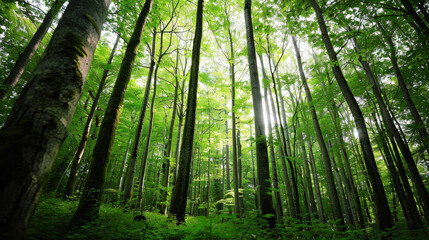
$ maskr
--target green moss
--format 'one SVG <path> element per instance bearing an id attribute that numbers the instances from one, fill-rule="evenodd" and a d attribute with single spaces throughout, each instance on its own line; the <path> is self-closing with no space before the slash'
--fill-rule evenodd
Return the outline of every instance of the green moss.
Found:
<path id="1" fill-rule="evenodd" d="M 94 19 L 90 16 L 87 14 L 85 14 L 85 18 L 87 18 L 91 23 L 94 27 L 97 32 L 100 33 L 100 29 L 98 25 Z"/>

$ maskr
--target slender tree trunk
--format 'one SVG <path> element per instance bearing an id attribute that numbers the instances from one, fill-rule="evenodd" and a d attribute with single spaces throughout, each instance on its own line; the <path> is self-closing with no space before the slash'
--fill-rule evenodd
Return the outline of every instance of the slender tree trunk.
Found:
<path id="1" fill-rule="evenodd" d="M 406 103 L 412 115 L 421 138 L 423 144 L 427 153 L 429 154 L 429 139 L 427 131 L 424 123 L 411 97 L 408 89 L 405 83 L 405 80 L 398 64 L 398 59 L 397 59 L 395 46 L 391 38 L 380 23 L 378 23 L 379 28 L 381 31 L 389 47 L 389 56 L 399 85 Z"/>
<path id="2" fill-rule="evenodd" d="M 268 215 L 272 215 L 271 217 L 267 217 L 270 227 L 275 227 L 275 212 L 273 206 L 272 197 L 269 190 L 270 186 L 270 180 L 267 148 L 266 137 L 263 133 L 264 123 L 263 118 L 262 101 L 260 89 L 257 65 L 252 22 L 251 13 L 251 0 L 245 0 L 244 9 L 247 42 L 249 71 L 252 90 L 253 107 L 255 128 L 256 147 L 257 157 L 257 166 L 259 194 L 259 198 L 262 215 L 266 216 Z"/>
<path id="3" fill-rule="evenodd" d="M 19 80 L 25 69 L 27 65 L 36 52 L 38 48 L 44 37 L 48 31 L 54 19 L 58 13 L 62 6 L 67 0 L 56 0 L 53 4 L 51 8 L 44 17 L 43 21 L 35 33 L 30 41 L 25 48 L 22 53 L 20 53 L 17 60 L 15 64 L 9 73 L 7 77 L 0 86 L 0 99 L 5 99 L 8 95 L 11 89 L 13 89 Z"/>
<path id="4" fill-rule="evenodd" d="M 0 174 L 1 178 L 0 195 L 0 239 L 21 239 L 37 204 L 43 187 L 47 181 L 54 160 L 64 139 L 86 79 L 93 56 L 111 0 L 96 0 L 82 1 L 72 0 L 69 4 L 60 21 L 42 58 L 37 65 L 29 81 L 16 102 L 7 120 L 0 131 Z"/>
<path id="5" fill-rule="evenodd" d="M 323 160 L 323 164 L 324 166 L 329 198 L 331 202 L 334 219 L 338 221 L 336 224 L 338 231 L 346 231 L 346 228 L 344 224 L 344 220 L 339 199 L 332 170 L 331 162 L 326 144 L 323 138 L 323 135 L 319 123 L 318 117 L 314 106 L 312 102 L 312 98 L 302 66 L 300 53 L 294 36 L 292 36 L 292 40 L 294 47 L 297 60 L 300 77 L 303 84 L 306 95 L 307 101 L 309 104 L 314 128 Z M 340 182 L 337 184 L 341 184 Z"/>
<path id="6" fill-rule="evenodd" d="M 183 116 L 184 96 L 184 92 L 185 83 L 184 78 L 182 82 L 181 102 L 179 106 L 180 106 L 180 110 L 177 112 L 179 120 L 178 127 L 177 138 L 176 142 L 175 157 L 175 166 L 173 172 L 173 176 L 172 183 L 173 187 L 175 185 L 178 168 L 179 163 L 179 159 L 181 144 L 181 136 L 182 132 L 183 120 L 184 114 Z"/>
<path id="7" fill-rule="evenodd" d="M 324 43 L 331 61 L 335 63 L 332 67 L 336 80 L 351 111 L 354 118 L 355 124 L 358 131 L 359 138 L 364 155 L 365 164 L 371 183 L 377 211 L 378 223 L 380 230 L 384 231 L 389 229 L 392 227 L 393 223 L 388 203 L 386 196 L 377 167 L 368 134 L 364 118 L 359 106 L 345 79 L 339 64 L 336 53 L 331 42 L 327 29 L 326 24 L 319 6 L 315 0 L 309 0 L 315 10 Z"/>
<path id="8" fill-rule="evenodd" d="M 198 0 L 197 16 L 194 40 L 193 44 L 191 72 L 189 84 L 188 101 L 186 111 L 186 117 L 184 129 L 184 133 L 181 147 L 178 173 L 176 183 L 173 188 L 170 213 L 175 214 L 178 222 L 185 222 L 185 214 L 187 198 L 190 166 L 191 164 L 190 160 L 192 155 L 192 150 L 195 128 L 195 120 L 197 100 L 198 79 L 200 58 L 200 52 L 202 36 L 203 22 L 203 0 Z"/>
<path id="9" fill-rule="evenodd" d="M 162 187 L 165 189 L 161 189 L 161 197 L 160 201 L 161 201 L 160 213 L 162 214 L 166 214 L 167 204 L 166 205 L 167 197 L 167 189 L 169 185 L 170 171 L 170 164 L 171 152 L 173 133 L 174 129 L 175 119 L 177 109 L 178 89 L 178 85 L 179 83 L 177 75 L 177 65 L 176 66 L 175 71 L 176 86 L 174 98 L 173 103 L 172 116 L 170 124 L 169 133 L 165 150 L 164 151 L 163 163 L 162 166 L 163 172 Z M 179 57 L 178 50 L 177 51 L 176 64 L 177 64 L 178 64 L 178 55 Z"/>
<path id="10" fill-rule="evenodd" d="M 93 100 L 92 106 L 87 118 L 79 145 L 77 150 L 73 158 L 70 172 L 69 176 L 63 196 L 65 198 L 73 196 L 76 180 L 78 167 L 79 165 L 85 150 L 91 129 L 92 123 L 95 113 L 102 91 L 103 91 L 109 70 L 105 69 L 103 72 L 96 95 Z M 107 62 L 107 66 L 111 64 L 119 41 L 119 36 L 118 34 L 113 48 L 110 54 L 110 56 Z"/>
<path id="11" fill-rule="evenodd" d="M 270 109 L 268 101 L 268 90 L 269 86 L 264 86 L 264 95 L 265 111 L 267 114 L 267 125 L 268 143 L 270 151 L 271 168 L 272 172 L 273 192 L 274 193 L 276 216 L 279 220 L 283 215 L 283 209 L 282 202 L 279 189 L 276 163 L 274 147 L 274 143 L 272 131 L 272 127 L 271 123 L 272 121 L 271 116 L 275 116 L 273 117 L 276 118 L 274 111 L 276 110 L 274 108 Z M 263 76 L 264 81 L 268 80 L 264 67 L 262 56 L 259 54 Z"/>
<path id="12" fill-rule="evenodd" d="M 402 4 L 405 8 L 408 13 L 421 30 L 424 35 L 425 35 L 425 40 L 428 41 L 429 33 L 429 28 L 425 23 L 420 17 L 417 13 L 409 0 L 400 0 Z"/>
<path id="13" fill-rule="evenodd" d="M 425 186 L 416 165 L 411 152 L 408 146 L 404 141 L 394 122 L 382 97 L 379 89 L 378 84 L 368 62 L 360 55 L 358 59 L 362 65 L 367 77 L 372 85 L 372 91 L 376 99 L 378 105 L 380 109 L 381 115 L 386 124 L 387 129 L 395 140 L 402 154 L 410 172 L 411 176 L 423 205 L 425 215 L 429 220 L 429 196 Z M 356 38 L 352 38 L 354 43 L 356 52 L 361 52 L 361 49 L 358 42 L 357 42 Z"/>
<path id="14" fill-rule="evenodd" d="M 122 188 L 123 186 L 124 172 L 125 168 L 128 158 L 129 151 L 132 139 L 130 135 L 130 137 L 127 146 L 127 148 L 125 152 L 122 164 L 119 175 L 118 184 L 118 197 L 120 196 L 123 190 Z"/>
<path id="15" fill-rule="evenodd" d="M 142 10 L 138 18 L 132 35 L 127 46 L 126 50 L 117 79 L 106 110 L 104 118 L 100 127 L 99 135 L 95 146 L 93 152 L 91 164 L 88 177 L 84 189 L 83 194 L 80 200 L 78 208 L 72 220 L 72 225 L 82 225 L 96 219 L 98 215 L 103 188 L 106 174 L 106 170 L 109 162 L 114 140 L 115 134 L 119 120 L 120 110 L 123 104 L 125 92 L 130 79 L 138 48 L 140 44 L 144 26 L 148 15 L 152 5 L 152 0 L 146 0 Z"/>
<path id="16" fill-rule="evenodd" d="M 254 188 L 258 189 L 257 188 L 255 174 L 254 156 L 253 151 L 253 141 L 250 142 L 251 146 L 251 150 L 252 168 L 253 184 Z M 259 209 L 258 191 L 257 189 L 255 192 L 255 208 L 258 209 Z M 252 130 L 252 126 L 250 125 L 249 124 L 250 130 L 250 135 L 252 139 L 253 137 Z"/>
<path id="17" fill-rule="evenodd" d="M 150 111 L 149 128 L 146 140 L 144 151 L 142 156 L 140 172 L 139 177 L 140 175 L 139 182 L 138 206 L 142 212 L 143 206 L 142 207 L 143 200 L 142 202 L 145 179 L 145 175 L 148 156 L 151 139 L 153 126 L 154 111 L 153 113 L 154 108 L 157 86 L 157 74 L 159 66 L 159 64 L 158 63 L 155 70 L 154 79 L 154 86 L 152 98 L 151 103 Z M 160 178 L 159 180 L 158 178 L 158 186 L 159 184 Z"/>
<path id="18" fill-rule="evenodd" d="M 148 76 L 145 88 L 145 91 L 138 121 L 132 148 L 129 163 L 127 168 L 124 187 L 124 191 L 121 204 L 123 206 L 125 206 L 128 200 L 132 198 L 133 188 L 135 175 L 137 167 L 137 161 L 143 127 L 144 120 L 146 115 L 146 111 L 149 100 L 152 79 L 155 67 L 155 56 L 156 34 L 156 27 L 153 31 L 151 52 L 150 60 L 151 58 Z"/>

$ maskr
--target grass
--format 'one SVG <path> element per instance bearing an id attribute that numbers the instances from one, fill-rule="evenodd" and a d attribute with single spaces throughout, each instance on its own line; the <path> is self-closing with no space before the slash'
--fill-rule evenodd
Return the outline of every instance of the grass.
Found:
<path id="1" fill-rule="evenodd" d="M 85 226 L 71 233 L 68 228 L 69 223 L 77 207 L 78 201 L 74 200 L 64 200 L 49 196 L 44 196 L 37 209 L 27 232 L 29 240 L 42 239 L 101 239 L 105 240 L 110 239 L 209 239 L 213 240 L 224 239 L 349 239 L 364 239 L 364 233 L 360 230 L 349 230 L 343 234 L 337 233 L 329 223 L 300 224 L 291 219 L 286 219 L 284 223 L 277 224 L 276 228 L 270 229 L 264 226 L 264 222 L 252 214 L 242 219 L 238 219 L 233 215 L 226 214 L 214 215 L 207 217 L 186 217 L 186 223 L 177 226 L 173 218 L 151 212 L 144 212 L 145 221 L 134 221 L 134 216 L 141 214 L 135 211 L 125 211 L 121 208 L 106 205 L 102 205 L 99 219 L 95 222 Z M 411 232 L 407 230 L 405 222 L 400 222 L 392 232 L 395 239 L 428 239 L 425 230 Z M 368 225 L 367 230 L 369 239 L 379 239 L 379 234 L 374 226 Z"/>

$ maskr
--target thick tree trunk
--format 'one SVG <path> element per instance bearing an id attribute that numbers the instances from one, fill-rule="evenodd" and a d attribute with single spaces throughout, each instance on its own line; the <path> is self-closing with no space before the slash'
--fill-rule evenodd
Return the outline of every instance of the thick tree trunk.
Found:
<path id="1" fill-rule="evenodd" d="M 178 222 L 185 222 L 185 214 L 187 198 L 189 178 L 189 174 L 191 162 L 192 150 L 195 128 L 195 120 L 197 100 L 198 79 L 200 58 L 200 52 L 202 36 L 203 22 L 203 0 L 198 0 L 197 16 L 194 40 L 193 42 L 192 59 L 191 71 L 189 85 L 188 99 L 186 111 L 186 118 L 184 127 L 184 131 L 180 154 L 179 165 L 176 182 L 173 188 L 170 213 L 175 214 Z"/>
<path id="2" fill-rule="evenodd" d="M 100 204 L 108 163 L 110 159 L 115 134 L 119 120 L 120 110 L 122 107 L 126 90 L 128 85 L 140 42 L 146 20 L 152 5 L 152 0 L 146 0 L 142 10 L 138 18 L 132 35 L 127 46 L 126 50 L 117 79 L 107 106 L 104 118 L 100 127 L 99 135 L 93 152 L 91 164 L 88 177 L 84 189 L 83 194 L 80 200 L 78 208 L 72 220 L 72 225 L 81 225 L 95 220 L 98 216 Z"/>
<path id="3" fill-rule="evenodd" d="M 3 82 L 0 87 L 0 99 L 5 99 L 8 95 L 11 89 L 13 89 L 19 80 L 29 62 L 34 55 L 38 48 L 42 40 L 48 31 L 54 19 L 65 2 L 67 0 L 56 0 L 53 4 L 51 8 L 44 17 L 43 21 L 22 53 L 20 53 L 17 60 L 6 79 Z"/>
<path id="4" fill-rule="evenodd" d="M 259 193 L 259 198 L 262 215 L 267 216 L 271 215 L 273 216 L 267 217 L 270 227 L 275 227 L 275 212 L 273 206 L 272 197 L 270 191 L 270 180 L 267 148 L 266 137 L 263 133 L 264 123 L 262 105 L 257 65 L 252 22 L 251 13 L 251 0 L 245 0 L 244 10 L 248 55 L 248 60 L 250 79 L 252 90 L 253 107 L 255 128 L 256 147 L 257 157 L 257 169 Z"/>
<path id="5" fill-rule="evenodd" d="M 300 53 L 294 36 L 292 36 L 292 40 L 297 60 L 300 77 L 303 84 L 306 95 L 307 101 L 309 104 L 314 128 L 323 160 L 323 164 L 324 166 L 329 198 L 331 202 L 334 220 L 337 220 L 336 224 L 338 231 L 346 231 L 346 229 L 339 199 L 332 170 L 331 162 L 326 144 L 323 138 L 323 135 L 319 123 L 318 117 L 314 106 L 312 102 L 312 98 L 302 66 Z M 340 182 L 337 184 L 341 184 Z"/>
<path id="6" fill-rule="evenodd" d="M 332 67 L 336 80 L 351 111 L 355 122 L 364 156 L 365 165 L 370 179 L 376 206 L 379 228 L 383 231 L 390 229 L 393 223 L 388 203 L 382 182 L 377 167 L 368 134 L 364 118 L 360 108 L 344 77 L 338 61 L 337 56 L 330 39 L 322 12 L 316 0 L 309 0 L 315 10 L 324 43 L 331 61 L 335 63 Z"/>
<path id="7" fill-rule="evenodd" d="M 78 168 L 86 147 L 91 128 L 96 109 L 102 92 L 103 91 L 109 70 L 105 69 L 101 78 L 97 92 L 93 100 L 93 102 L 85 124 L 81 139 L 77 150 L 73 158 L 70 172 L 69 176 L 63 196 L 65 198 L 73 196 L 74 192 Z M 119 35 L 118 35 L 115 42 L 114 46 L 110 54 L 107 64 L 108 65 L 112 64 L 113 59 L 117 46 L 119 42 Z"/>
<path id="8" fill-rule="evenodd" d="M 86 79 L 93 56 L 107 12 L 111 0 L 98 0 L 84 1 L 72 0 L 60 21 L 42 58 L 37 65 L 29 81 L 16 102 L 6 122 L 0 130 L 0 174 L 1 178 L 0 195 L 0 239 L 21 239 L 37 204 L 44 185 L 47 181 L 52 164 L 64 139 Z"/>

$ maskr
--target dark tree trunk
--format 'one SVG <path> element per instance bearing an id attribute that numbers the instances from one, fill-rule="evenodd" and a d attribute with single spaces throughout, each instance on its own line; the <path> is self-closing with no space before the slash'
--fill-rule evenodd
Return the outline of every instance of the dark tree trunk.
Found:
<path id="1" fill-rule="evenodd" d="M 42 58 L 37 65 L 29 81 L 16 102 L 6 122 L 0 130 L 0 174 L 1 178 L 0 193 L 0 239 L 21 239 L 37 204 L 43 187 L 47 181 L 50 170 L 65 136 L 84 85 L 106 15 L 110 0 L 100 0 L 82 1 L 72 0 L 63 15 Z"/>
<path id="2" fill-rule="evenodd" d="M 65 198 L 73 196 L 74 192 L 78 168 L 86 147 L 91 128 L 96 109 L 102 92 L 103 91 L 109 70 L 105 69 L 101 78 L 97 92 L 93 100 L 93 102 L 85 124 L 81 139 L 77 150 L 73 158 L 70 172 L 69 176 L 63 196 Z M 108 60 L 107 65 L 111 65 L 119 40 L 119 35 L 118 35 L 115 42 L 114 46 L 111 52 Z"/>
<path id="3" fill-rule="evenodd" d="M 364 118 L 360 108 L 352 92 L 351 91 L 339 65 L 336 53 L 331 42 L 327 29 L 326 24 L 319 6 L 315 0 L 309 0 L 315 10 L 324 43 L 329 56 L 330 60 L 335 63 L 332 67 L 336 80 L 351 111 L 354 118 L 355 124 L 358 131 L 361 147 L 363 151 L 365 164 L 371 184 L 376 207 L 377 211 L 378 223 L 380 230 L 384 231 L 390 229 L 393 223 L 388 203 L 375 160 L 368 134 Z"/>
<path id="4" fill-rule="evenodd" d="M 132 35 L 127 46 L 126 50 L 117 79 L 107 106 L 104 118 L 100 127 L 99 135 L 95 146 L 93 152 L 91 164 L 88 176 L 78 208 L 71 222 L 72 225 L 82 225 L 96 219 L 98 215 L 100 204 L 108 163 L 110 159 L 115 134 L 119 120 L 120 110 L 123 104 L 125 94 L 131 75 L 138 48 L 140 44 L 143 31 L 146 20 L 152 5 L 152 0 L 146 0 L 142 10 L 138 18 Z"/>
<path id="5" fill-rule="evenodd" d="M 186 119 L 185 121 L 183 138 L 180 153 L 179 165 L 176 182 L 173 188 L 170 213 L 175 214 L 178 222 L 185 222 L 185 214 L 189 180 L 189 173 L 190 169 L 195 128 L 195 120 L 197 100 L 198 79 L 200 58 L 200 52 L 202 36 L 203 22 L 203 0 L 198 0 L 197 16 L 194 40 L 193 42 L 192 59 L 191 71 L 189 85 L 188 99 L 186 111 Z"/>
<path id="6" fill-rule="evenodd" d="M 19 80 L 29 62 L 34 55 L 38 48 L 42 40 L 48 31 L 54 19 L 65 2 L 67 0 L 56 0 L 53 4 L 51 8 L 44 17 L 43 21 L 22 53 L 20 53 L 17 60 L 15 64 L 9 73 L 7 77 L 3 82 L 0 87 L 0 99 L 5 99 L 8 95 L 11 89 L 13 89 Z"/>
<path id="7" fill-rule="evenodd" d="M 253 107 L 255 128 L 256 149 L 257 155 L 257 169 L 259 193 L 259 198 L 262 215 L 267 216 L 271 215 L 273 216 L 267 217 L 270 227 L 275 227 L 275 212 L 273 206 L 272 197 L 270 191 L 270 184 L 269 165 L 267 148 L 266 137 L 263 133 L 264 123 L 262 105 L 257 65 L 252 22 L 251 11 L 251 0 L 245 0 L 244 10 L 248 55 L 248 59 L 250 79 L 252 90 Z"/>

